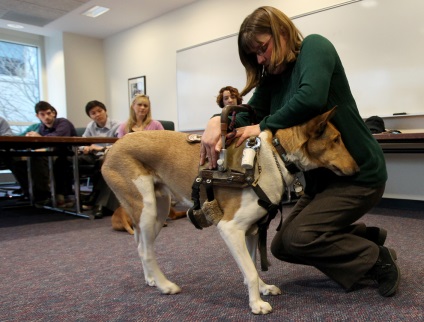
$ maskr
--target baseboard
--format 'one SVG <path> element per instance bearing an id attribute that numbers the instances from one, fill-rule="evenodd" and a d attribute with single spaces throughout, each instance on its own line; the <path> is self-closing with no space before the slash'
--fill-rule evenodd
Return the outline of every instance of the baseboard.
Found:
<path id="1" fill-rule="evenodd" d="M 384 208 L 403 209 L 414 210 L 418 210 L 422 211 L 424 208 L 424 201 L 416 200 L 399 199 L 389 198 L 383 198 L 380 202 L 376 207 Z"/>

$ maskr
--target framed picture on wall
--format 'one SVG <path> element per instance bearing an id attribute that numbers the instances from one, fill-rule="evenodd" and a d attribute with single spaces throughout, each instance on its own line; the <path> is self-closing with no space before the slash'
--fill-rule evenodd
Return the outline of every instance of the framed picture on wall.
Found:
<path id="1" fill-rule="evenodd" d="M 144 76 L 139 76 L 141 77 L 136 77 L 128 79 L 129 102 L 130 105 L 135 95 L 140 94 L 146 94 L 146 77 Z"/>

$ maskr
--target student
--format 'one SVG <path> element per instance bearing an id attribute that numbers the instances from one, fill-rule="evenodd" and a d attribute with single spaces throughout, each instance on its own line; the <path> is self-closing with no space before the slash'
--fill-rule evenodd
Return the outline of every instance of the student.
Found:
<path id="1" fill-rule="evenodd" d="M 39 128 L 40 128 L 41 122 L 37 123 L 35 123 L 27 127 L 24 131 L 19 134 L 21 136 L 27 136 L 25 135 L 29 132 L 38 132 Z M 54 113 L 55 118 L 57 117 L 57 113 L 56 109 L 52 106 L 51 106 Z"/>
<path id="2" fill-rule="evenodd" d="M 0 117 L 0 136 L 12 136 L 14 135 L 11 129 L 9 124 L 8 123 L 4 118 Z"/>
<path id="3" fill-rule="evenodd" d="M 237 89 L 231 86 L 228 86 L 221 88 L 218 95 L 216 99 L 218 106 L 222 108 L 228 105 L 240 105 L 242 102 L 242 97 Z"/>
<path id="4" fill-rule="evenodd" d="M 145 130 L 164 130 L 162 124 L 158 121 L 152 119 L 151 108 L 151 103 L 148 95 L 140 94 L 134 97 L 131 103 L 130 108 L 130 113 L 129 117 L 127 121 L 121 124 L 118 130 L 118 137 L 121 138 L 128 133 Z"/>
<path id="5" fill-rule="evenodd" d="M 384 191 L 387 178 L 386 166 L 381 148 L 368 129 L 360 116 L 339 56 L 330 41 L 319 35 L 314 34 L 304 38 L 290 19 L 282 12 L 272 7 L 265 6 L 257 9 L 243 21 L 238 37 L 239 56 L 247 74 L 247 84 L 240 94 L 244 95 L 254 88 L 257 88 L 248 103 L 254 108 L 260 123 L 237 129 L 238 146 L 248 137 L 257 135 L 266 128 L 274 131 L 300 124 L 338 105 L 337 113 L 331 121 L 341 133 L 345 145 L 360 168 L 360 173 L 350 177 L 340 177 L 325 168 L 305 172 L 306 190 L 291 212 L 272 242 L 271 251 L 279 260 L 314 266 L 346 289 L 351 289 L 357 281 L 365 277 L 375 279 L 379 286 L 379 293 L 383 296 L 395 295 L 400 279 L 400 272 L 395 260 L 394 251 L 383 246 L 386 232 L 382 229 L 355 222 L 378 203 Z M 216 167 L 217 153 L 220 148 L 220 117 L 212 117 L 202 137 L 200 164 L 204 163 L 206 156 Z M 249 125 L 246 118 L 238 117 L 236 121 L 237 126 Z"/>
<path id="6" fill-rule="evenodd" d="M 14 135 L 8 123 L 4 118 L 0 117 L 0 136 L 12 136 Z M 9 160 L 11 159 L 3 156 L 0 156 L 0 164 L 2 168 L 11 168 Z"/>
<path id="7" fill-rule="evenodd" d="M 56 118 L 56 109 L 49 103 L 45 101 L 39 101 L 35 106 L 35 112 L 37 117 L 40 121 L 40 125 L 37 131 L 29 131 L 24 135 L 29 137 L 50 136 L 76 136 L 75 128 L 71 122 L 64 118 Z M 32 168 L 34 198 L 36 203 L 44 204 L 49 202 L 51 194 L 49 184 L 48 161 L 46 157 L 32 157 L 31 162 Z M 56 187 L 56 191 L 58 195 L 58 205 L 62 206 L 64 202 L 64 186 L 66 182 L 72 182 L 72 176 L 70 179 L 61 166 L 62 162 L 66 157 L 62 156 L 56 159 L 54 166 L 54 172 Z M 24 194 L 28 196 L 28 185 L 26 165 L 26 161 L 17 159 L 13 166 L 12 171 L 23 189 Z M 67 194 L 71 194 L 73 191 L 66 191 Z"/>
<path id="8" fill-rule="evenodd" d="M 81 153 L 78 158 L 79 160 L 79 165 L 94 165 L 95 167 L 93 171 L 93 190 L 88 201 L 85 203 L 90 207 L 94 205 L 93 214 L 96 218 L 102 218 L 106 207 L 113 212 L 119 204 L 102 176 L 100 171 L 103 160 L 104 152 L 111 144 L 106 143 L 104 144 L 93 144 L 89 146 L 80 147 Z M 102 102 L 95 100 L 88 102 L 85 107 L 86 114 L 89 116 L 92 121 L 88 124 L 85 131 L 82 136 L 85 137 L 117 137 L 117 132 L 119 125 L 119 123 L 109 118 L 107 112 L 106 106 Z"/>

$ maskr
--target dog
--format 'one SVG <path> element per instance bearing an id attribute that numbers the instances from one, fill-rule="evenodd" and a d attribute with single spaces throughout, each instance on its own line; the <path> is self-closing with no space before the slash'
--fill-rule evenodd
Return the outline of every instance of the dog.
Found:
<path id="1" fill-rule="evenodd" d="M 155 286 L 164 294 L 175 294 L 181 291 L 180 287 L 166 278 L 158 265 L 154 248 L 154 243 L 168 215 L 172 199 L 188 206 L 194 204 L 190 201 L 193 180 L 198 176 L 200 145 L 187 143 L 185 133 L 170 131 L 139 131 L 126 136 L 114 144 L 105 159 L 102 169 L 103 176 L 132 219 L 136 241 L 144 272 L 145 282 L 150 286 Z M 246 232 L 255 232 L 256 222 L 266 215 L 267 210 L 258 204 L 258 196 L 252 187 L 242 189 L 225 186 L 214 186 L 214 195 L 223 214 L 216 226 L 243 274 L 248 291 L 250 309 L 255 314 L 266 314 L 272 311 L 271 305 L 262 299 L 260 294 L 267 295 L 277 295 L 282 293 L 277 286 L 265 284 L 259 276 L 253 259 L 256 249 L 257 235 L 253 234 L 246 236 Z M 303 171 L 321 167 L 327 168 L 339 175 L 352 175 L 360 169 L 345 147 L 339 132 L 329 121 L 336 109 L 333 109 L 301 125 L 279 130 L 274 135 L 286 151 L 287 159 L 294 163 Z M 285 186 L 293 182 L 294 176 L 288 171 L 272 143 L 273 136 L 270 130 L 264 130 L 259 136 L 261 144 L 256 158 L 261 172 L 256 181 L 272 204 L 280 204 Z M 240 163 L 243 147 L 235 148 L 235 144 L 230 144 L 227 148 L 228 155 L 235 155 L 228 159 L 228 168 Z"/>
<path id="2" fill-rule="evenodd" d="M 134 235 L 134 231 L 132 227 L 132 221 L 130 217 L 123 207 L 121 206 L 116 209 L 112 215 L 111 219 L 112 227 L 114 230 L 121 231 L 127 231 L 129 234 Z M 186 212 L 182 211 L 177 211 L 172 207 L 171 206 L 168 216 L 170 219 L 174 220 L 182 218 L 186 216 Z M 166 223 L 164 223 L 164 226 L 166 226 Z"/>

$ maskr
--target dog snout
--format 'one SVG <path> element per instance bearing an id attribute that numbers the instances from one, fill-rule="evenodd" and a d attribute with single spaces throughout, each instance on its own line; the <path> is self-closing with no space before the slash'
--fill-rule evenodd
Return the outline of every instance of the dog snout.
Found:
<path id="1" fill-rule="evenodd" d="M 331 170 L 339 176 L 350 176 L 360 171 L 360 169 L 354 160 L 352 158 L 352 161 L 347 164 L 340 165 L 334 164 L 332 164 L 331 169 Z"/>

